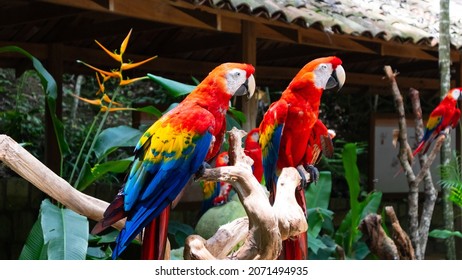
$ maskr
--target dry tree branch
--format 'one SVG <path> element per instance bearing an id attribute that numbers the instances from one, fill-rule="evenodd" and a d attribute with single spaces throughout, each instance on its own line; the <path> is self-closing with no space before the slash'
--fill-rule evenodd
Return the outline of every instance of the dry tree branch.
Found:
<path id="1" fill-rule="evenodd" d="M 239 219 L 227 225 L 221 227 L 213 237 L 207 240 L 195 235 L 189 236 L 186 241 L 184 255 L 185 259 L 276 259 L 282 248 L 282 240 L 298 235 L 307 230 L 308 226 L 303 212 L 296 202 L 294 197 L 295 189 L 300 183 L 301 178 L 296 168 L 284 168 L 278 180 L 276 199 L 272 208 L 263 188 L 251 173 L 251 160 L 244 153 L 241 143 L 243 132 L 233 128 L 230 132 L 230 159 L 235 159 L 234 165 L 206 170 L 201 179 L 215 181 L 222 181 L 231 183 L 238 194 L 249 219 Z M 235 252 L 228 254 L 230 248 L 234 246 L 245 237 L 244 244 Z M 235 238 L 239 233 L 241 238 Z"/>
<path id="2" fill-rule="evenodd" d="M 391 238 L 387 236 L 381 225 L 381 216 L 374 213 L 370 213 L 360 222 L 359 228 L 363 234 L 363 237 L 371 252 L 379 257 L 379 259 L 388 260 L 398 260 L 399 256 L 397 247 Z"/>
<path id="3" fill-rule="evenodd" d="M 95 221 L 99 221 L 103 216 L 103 214 L 109 204 L 106 202 L 79 192 L 63 179 L 57 175 L 10 137 L 6 135 L 0 135 L 0 160 L 5 163 L 8 167 L 42 191 L 68 208 Z M 119 230 L 123 228 L 125 221 L 120 221 L 113 225 Z"/>
<path id="4" fill-rule="evenodd" d="M 385 207 L 385 211 L 391 222 L 393 231 L 392 234 L 392 238 L 397 248 L 400 260 L 414 260 L 415 258 L 414 247 L 413 249 L 412 243 L 409 237 L 405 231 L 401 227 L 398 219 L 396 215 L 392 206 Z"/>
<path id="5" fill-rule="evenodd" d="M 400 148 L 398 156 L 399 160 L 407 178 L 409 189 L 408 200 L 409 231 L 415 250 L 415 254 L 417 259 L 423 258 L 428 237 L 428 231 L 430 222 L 437 196 L 437 192 L 434 187 L 429 169 L 437 154 L 440 150 L 445 136 L 444 134 L 439 135 L 434 144 L 429 156 L 420 154 L 421 169 L 416 176 L 412 168 L 411 162 L 413 161 L 412 150 L 408 142 L 407 135 L 406 120 L 403 100 L 396 81 L 396 75 L 392 70 L 390 66 L 385 66 L 384 70 L 391 85 L 391 90 L 399 116 L 399 138 Z M 418 140 L 422 137 L 424 128 L 422 120 L 422 115 L 419 96 L 419 92 L 411 88 L 409 92 L 416 121 L 416 136 Z M 419 226 L 418 212 L 419 206 L 418 207 L 419 185 L 424 178 L 426 197 L 424 203 L 424 208 L 421 217 L 421 221 Z"/>
<path id="6" fill-rule="evenodd" d="M 307 222 L 302 210 L 295 201 L 295 188 L 300 184 L 301 178 L 296 168 L 288 168 L 284 169 L 278 181 L 278 193 L 273 208 L 270 204 L 264 189 L 252 174 L 251 168 L 252 160 L 245 155 L 241 143 L 245 132 L 234 129 L 230 133 L 230 158 L 235 160 L 234 166 L 205 170 L 202 179 L 230 182 L 233 185 L 246 211 L 248 217 L 236 220 L 220 228 L 215 235 L 208 240 L 196 235 L 187 238 L 185 249 L 185 259 L 276 259 L 279 255 L 282 248 L 282 240 L 295 236 L 306 231 L 308 227 Z M 54 173 L 7 135 L 0 135 L 0 160 L 18 174 L 38 188 L 68 208 L 95 221 L 99 221 L 107 207 L 108 203 L 80 192 Z M 229 253 L 235 245 L 245 239 L 244 244 L 235 253 Z M 117 229 L 122 229 L 126 221 L 122 220 L 113 225 Z"/>

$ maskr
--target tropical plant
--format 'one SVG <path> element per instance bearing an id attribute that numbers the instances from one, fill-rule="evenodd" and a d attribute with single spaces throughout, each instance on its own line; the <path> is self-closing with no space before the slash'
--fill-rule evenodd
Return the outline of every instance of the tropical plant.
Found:
<path id="1" fill-rule="evenodd" d="M 367 194 L 361 193 L 360 178 L 360 174 L 357 165 L 357 155 L 358 151 L 356 143 L 346 143 L 343 148 L 342 156 L 345 178 L 348 184 L 350 197 L 350 209 L 337 229 L 334 229 L 333 220 L 334 213 L 328 208 L 332 186 L 331 175 L 329 172 L 321 172 L 320 180 L 314 185 L 312 184 L 306 193 L 306 197 L 308 212 L 308 221 L 309 225 L 308 236 L 309 243 L 308 246 L 310 259 L 323 259 L 332 258 L 338 246 L 342 247 L 346 257 L 350 259 L 363 259 L 367 257 L 370 252 L 367 246 L 361 239 L 362 234 L 358 228 L 361 221 L 368 213 L 377 213 L 381 200 L 382 194 L 379 192 L 372 192 Z"/>
<path id="2" fill-rule="evenodd" d="M 462 209 L 462 158 L 453 151 L 452 155 L 447 164 L 441 166 L 441 173 L 442 175 L 439 183 L 443 188 L 447 190 L 449 194 L 448 197 L 449 203 L 453 203 Z M 433 229 L 429 234 L 429 236 L 434 238 L 445 239 L 449 238 L 456 237 L 462 238 L 462 233 L 459 231 L 455 231 L 444 229 Z"/>

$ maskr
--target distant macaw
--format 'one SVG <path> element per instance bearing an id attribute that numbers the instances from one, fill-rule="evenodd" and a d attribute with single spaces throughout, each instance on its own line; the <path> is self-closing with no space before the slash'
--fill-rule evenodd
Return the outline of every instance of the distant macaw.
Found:
<path id="1" fill-rule="evenodd" d="M 315 175 L 318 171 L 311 165 L 315 162 L 310 145 L 310 139 L 312 135 L 312 130 L 318 119 L 321 96 L 325 89 L 341 88 L 345 81 L 345 71 L 341 65 L 342 61 L 338 57 L 331 56 L 316 59 L 306 64 L 293 79 L 283 93 L 279 100 L 271 104 L 259 127 L 260 133 L 260 144 L 262 149 L 264 172 L 267 187 L 270 192 L 270 199 L 274 199 L 277 178 L 281 170 L 286 167 L 292 167 L 309 169 L 311 175 L 311 180 L 316 180 Z M 283 245 L 285 259 L 307 259 L 306 233 L 292 240 L 286 240 Z M 306 206 L 303 188 L 299 188 L 295 195 L 300 206 L 306 213 Z"/>
<path id="2" fill-rule="evenodd" d="M 95 227 L 92 232 L 97 233 L 121 219 L 127 217 L 125 226 L 118 235 L 112 256 L 115 260 L 134 238 L 154 219 L 160 216 L 168 219 L 169 205 L 178 195 L 188 182 L 200 168 L 204 166 L 202 162 L 211 160 L 220 150 L 226 128 L 226 120 L 225 115 L 228 109 L 230 99 L 235 95 L 253 94 L 255 86 L 255 81 L 253 77 L 254 67 L 248 64 L 232 63 L 224 63 L 213 70 L 179 105 L 164 115 L 151 126 L 142 136 L 135 149 L 135 157 L 125 185 L 104 213 L 104 217 Z M 144 257 L 160 258 L 164 257 L 167 231 L 167 222 L 163 221 L 157 229 L 162 231 L 152 245 L 159 243 L 159 247 L 146 254 L 142 253 Z M 151 237 L 145 232 L 143 239 L 143 248 L 145 240 Z"/>
<path id="3" fill-rule="evenodd" d="M 420 141 L 418 146 L 413 153 L 413 157 L 423 150 L 423 153 L 426 153 L 431 145 L 432 142 L 437 138 L 439 134 L 447 128 L 455 128 L 459 121 L 461 113 L 459 108 L 457 108 L 457 101 L 461 98 L 461 94 L 462 88 L 452 88 L 441 101 L 438 105 L 431 113 L 428 120 L 425 128 L 424 135 Z"/>
<path id="4" fill-rule="evenodd" d="M 226 182 L 220 182 L 202 181 L 201 183 L 203 188 L 204 198 L 200 214 L 202 214 L 213 206 L 221 205 L 228 202 L 230 193 L 232 189 L 232 185 Z M 260 145 L 258 141 L 259 137 L 259 129 L 254 127 L 247 135 L 245 142 L 244 151 L 246 155 L 253 159 L 254 162 L 252 168 L 253 174 L 260 183 L 263 176 L 263 170 L 261 150 Z M 229 166 L 229 157 L 228 152 L 224 151 L 217 155 L 215 167 Z"/>
<path id="5" fill-rule="evenodd" d="M 224 182 L 205 181 L 201 181 L 201 185 L 203 189 L 204 200 L 203 200 L 201 209 L 198 215 L 201 215 L 211 208 L 211 207 L 221 205 L 227 202 L 229 194 L 232 188 L 231 184 Z M 226 166 L 229 164 L 229 159 L 228 152 L 225 151 L 220 153 L 216 158 L 215 166 L 216 168 Z"/>
<path id="6" fill-rule="evenodd" d="M 245 142 L 244 150 L 245 154 L 251 158 L 254 162 L 252 168 L 253 174 L 258 181 L 261 182 L 263 177 L 263 170 L 262 153 L 261 148 L 259 142 L 259 128 L 255 128 L 248 132 Z"/>

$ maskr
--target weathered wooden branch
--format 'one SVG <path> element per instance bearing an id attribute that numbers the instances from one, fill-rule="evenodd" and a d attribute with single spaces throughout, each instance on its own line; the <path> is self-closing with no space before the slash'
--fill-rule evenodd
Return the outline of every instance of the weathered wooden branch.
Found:
<path id="1" fill-rule="evenodd" d="M 252 160 L 244 154 L 241 138 L 245 135 L 243 131 L 233 130 L 230 134 L 230 159 L 236 162 L 231 166 L 206 170 L 203 175 L 202 179 L 230 182 L 238 194 L 248 217 L 239 219 L 221 227 L 214 236 L 207 240 L 195 235 L 188 237 L 185 248 L 185 259 L 276 259 L 282 248 L 282 240 L 298 235 L 307 230 L 308 225 L 302 210 L 296 202 L 294 197 L 295 189 L 300 183 L 301 178 L 296 168 L 285 168 L 279 178 L 277 198 L 273 206 L 270 205 L 266 192 L 253 175 L 251 169 Z M 11 138 L 5 135 L 0 135 L 0 160 L 18 174 L 38 188 L 68 208 L 95 221 L 100 221 L 109 203 L 79 192 L 45 166 Z M 228 253 L 243 239 L 243 244 L 236 252 Z M 123 228 L 125 221 L 121 220 L 113 226 L 118 229 Z"/>
<path id="2" fill-rule="evenodd" d="M 106 202 L 87 195 L 75 189 L 66 181 L 57 175 L 10 137 L 6 135 L 0 135 L 0 160 L 5 163 L 8 167 L 42 191 L 68 208 L 95 221 L 99 221 L 103 216 L 103 214 L 109 204 Z M 124 221 L 120 221 L 113 225 L 115 228 L 120 229 L 124 227 Z"/>
<path id="3" fill-rule="evenodd" d="M 397 247 L 391 238 L 387 236 L 381 225 L 381 216 L 374 213 L 370 213 L 360 222 L 359 228 L 363 234 L 363 237 L 371 252 L 379 257 L 379 259 L 388 260 L 398 260 L 399 256 Z"/>
<path id="4" fill-rule="evenodd" d="M 428 238 L 428 232 L 433 211 L 437 196 L 437 191 L 434 187 L 430 171 L 430 167 L 440 150 L 445 138 L 444 134 L 439 135 L 428 156 L 419 154 L 421 168 L 416 177 L 412 167 L 413 158 L 411 149 L 408 141 L 407 134 L 406 120 L 403 100 L 395 79 L 396 75 L 392 70 L 390 66 L 385 66 L 384 70 L 391 86 L 391 91 L 395 100 L 395 104 L 399 117 L 399 138 L 400 148 L 398 157 L 407 179 L 409 188 L 408 199 L 409 232 L 415 249 L 415 254 L 417 259 L 423 259 Z M 410 96 L 416 123 L 416 139 L 421 139 L 424 128 L 420 103 L 419 92 L 415 89 L 410 89 Z M 425 200 L 420 222 L 419 221 L 418 209 L 419 185 L 424 179 Z"/>
<path id="5" fill-rule="evenodd" d="M 398 255 L 400 260 L 414 260 L 415 258 L 414 247 L 413 249 L 412 243 L 407 233 L 403 230 L 395 213 L 392 206 L 385 207 L 385 211 L 390 220 L 392 227 L 392 238 L 397 248 Z"/>
<path id="6" fill-rule="evenodd" d="M 214 236 L 207 240 L 195 235 L 189 236 L 186 241 L 184 255 L 185 259 L 276 259 L 282 248 L 282 241 L 292 236 L 296 236 L 307 230 L 308 226 L 303 212 L 296 202 L 294 197 L 295 189 L 300 183 L 301 178 L 296 168 L 284 168 L 279 178 L 276 199 L 273 206 L 270 205 L 268 198 L 263 188 L 251 173 L 251 159 L 245 155 L 241 143 L 244 132 L 234 129 L 230 133 L 230 156 L 232 166 L 210 169 L 205 172 L 201 179 L 215 181 L 223 181 L 231 183 L 236 191 L 246 211 L 248 219 L 242 218 L 220 228 Z M 244 243 L 236 252 L 229 253 L 230 249 L 245 238 Z"/>

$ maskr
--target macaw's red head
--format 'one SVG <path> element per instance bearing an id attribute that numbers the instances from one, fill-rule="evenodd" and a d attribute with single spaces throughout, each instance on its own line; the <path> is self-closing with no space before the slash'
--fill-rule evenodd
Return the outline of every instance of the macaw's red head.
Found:
<path id="1" fill-rule="evenodd" d="M 259 132 L 259 128 L 255 128 L 251 130 L 248 132 L 245 142 L 245 146 L 246 148 L 250 148 L 259 147 L 259 137 L 260 137 Z M 257 144 L 258 146 L 256 146 Z"/>
<path id="2" fill-rule="evenodd" d="M 218 167 L 227 166 L 229 163 L 229 156 L 227 151 L 221 153 L 217 156 L 216 163 L 216 167 Z"/>
<path id="3" fill-rule="evenodd" d="M 458 100 L 461 98 L 462 87 L 458 88 L 454 88 L 450 89 L 450 90 L 447 94 L 446 96 L 451 98 L 457 101 Z"/>
<path id="4" fill-rule="evenodd" d="M 229 98 L 233 96 L 240 96 L 248 94 L 250 99 L 255 90 L 255 80 L 253 74 L 255 72 L 255 68 L 251 64 L 235 63 L 223 63 L 212 70 L 209 74 L 198 87 L 203 86 L 212 89 L 223 91 Z"/>
<path id="5" fill-rule="evenodd" d="M 346 75 L 344 69 L 341 64 L 343 63 L 339 58 L 334 56 L 324 57 L 315 59 L 306 64 L 299 72 L 293 80 L 296 85 L 300 84 L 301 86 L 303 82 L 312 83 L 316 88 L 324 90 L 325 89 L 332 89 L 336 87 L 340 90 L 344 83 L 346 79 Z"/>

